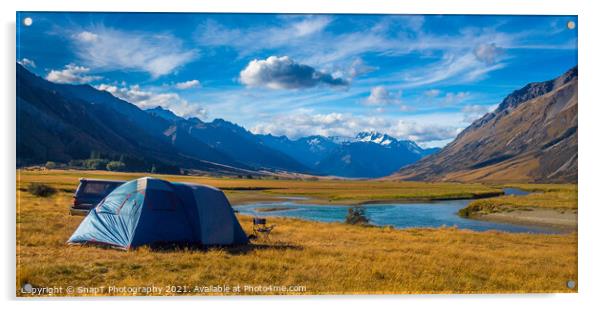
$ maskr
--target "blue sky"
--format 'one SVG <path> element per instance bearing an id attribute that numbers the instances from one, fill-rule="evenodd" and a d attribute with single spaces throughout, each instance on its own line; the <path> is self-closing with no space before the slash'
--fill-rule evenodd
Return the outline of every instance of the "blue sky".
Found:
<path id="1" fill-rule="evenodd" d="M 78 84 L 87 83 L 144 108 L 163 106 L 184 117 L 198 117 L 206 121 L 221 118 L 237 123 L 256 133 L 269 133 L 296 138 L 309 135 L 352 136 L 361 131 L 374 130 L 403 139 L 411 139 L 423 146 L 443 146 L 474 120 L 494 108 L 510 92 L 530 82 L 552 79 L 577 64 L 577 30 L 566 27 L 569 21 L 577 22 L 576 16 L 350 15 L 208 14 L 88 13 L 60 13 L 20 12 L 17 17 L 18 22 L 29 16 L 33 23 L 28 27 L 19 22 L 17 28 L 17 60 L 35 73 L 53 82 Z"/>

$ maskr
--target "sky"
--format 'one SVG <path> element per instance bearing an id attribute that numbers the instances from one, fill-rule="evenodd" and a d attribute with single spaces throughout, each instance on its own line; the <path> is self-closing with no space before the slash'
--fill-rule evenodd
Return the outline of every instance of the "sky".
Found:
<path id="1" fill-rule="evenodd" d="M 65 13 L 19 12 L 17 16 L 17 61 L 36 74 L 56 83 L 89 84 L 145 109 L 161 106 L 183 117 L 197 117 L 204 121 L 220 118 L 239 124 L 254 133 L 285 135 L 292 139 L 312 135 L 349 137 L 363 131 L 377 131 L 402 139 L 413 140 L 423 147 L 444 146 L 473 121 L 495 108 L 508 94 L 530 82 L 550 80 L 577 64 L 577 16 L 431 15 L 318 15 L 250 14 L 150 13 Z M 22 21 L 30 17 L 30 26 Z"/>

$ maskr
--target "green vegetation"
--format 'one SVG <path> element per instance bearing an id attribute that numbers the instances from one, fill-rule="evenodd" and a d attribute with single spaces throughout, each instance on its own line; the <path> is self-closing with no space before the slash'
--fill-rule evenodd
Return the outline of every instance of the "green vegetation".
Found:
<path id="1" fill-rule="evenodd" d="M 271 234 L 270 240 L 257 240 L 246 246 L 229 248 L 183 249 L 156 251 L 145 247 L 127 252 L 90 246 L 66 246 L 66 242 L 83 218 L 69 215 L 68 211 L 71 195 L 81 177 L 115 179 L 127 179 L 143 176 L 139 174 L 81 171 L 30 171 L 18 170 L 18 188 L 26 188 L 33 182 L 43 182 L 57 189 L 57 193 L 49 197 L 38 197 L 25 190 L 17 190 L 17 294 L 25 282 L 37 287 L 50 286 L 78 286 L 95 287 L 111 285 L 124 286 L 207 285 L 301 285 L 306 287 L 305 293 L 317 294 L 356 293 L 462 293 L 575 292 L 566 287 L 566 280 L 577 280 L 577 233 L 556 235 L 518 234 L 495 232 L 476 232 L 451 228 L 397 230 L 387 227 L 364 227 L 340 223 L 319 223 L 283 218 L 270 218 L 277 227 Z M 170 180 L 209 183 L 229 188 L 269 187 L 280 195 L 288 190 L 295 192 L 300 187 L 309 194 L 326 195 L 323 185 L 345 187 L 359 193 L 362 186 L 367 191 L 378 191 L 379 185 L 388 193 L 396 186 L 420 188 L 424 191 L 427 185 L 395 182 L 331 181 L 321 180 L 317 182 L 199 178 L 187 176 L 159 176 Z M 456 184 L 429 184 L 437 190 L 458 190 L 463 186 Z M 238 216 L 246 233 L 252 232 L 251 217 Z M 277 197 L 271 193 L 260 195 L 249 195 L 244 198 Z M 243 190 L 241 194 L 254 193 L 258 190 Z M 229 190 L 229 196 L 236 195 L 237 190 Z M 343 194 L 345 190 L 339 189 L 333 194 Z M 398 189 L 408 194 L 410 189 Z M 95 295 L 90 291 L 81 295 Z M 163 295 L 177 294 L 163 291 Z"/>
<path id="2" fill-rule="evenodd" d="M 484 214 L 503 212 L 509 212 L 517 210 L 530 210 L 533 208 L 541 208 L 556 209 L 560 211 L 573 210 L 577 210 L 578 193 L 576 184 L 513 184 L 507 186 L 533 192 L 531 194 L 520 196 L 511 195 L 477 200 L 473 201 L 466 207 L 459 211 L 459 215 L 466 217 L 472 217 Z"/>
<path id="3" fill-rule="evenodd" d="M 56 189 L 52 187 L 45 184 L 39 183 L 30 183 L 27 187 L 27 191 L 33 195 L 39 197 L 48 197 L 56 193 Z"/>
<path id="4" fill-rule="evenodd" d="M 104 154 L 96 151 L 92 151 L 89 158 L 85 159 L 75 159 L 68 162 L 59 162 L 49 161 L 44 165 L 46 169 L 62 169 L 93 170 L 101 171 L 103 170 L 125 172 L 145 172 L 178 175 L 182 173 L 179 167 L 167 164 L 147 161 L 132 155 L 118 154 Z"/>
<path id="5" fill-rule="evenodd" d="M 111 162 L 107 163 L 106 168 L 109 171 L 125 171 L 126 169 L 126 164 L 122 162 L 118 161 L 109 161 Z"/>
<path id="6" fill-rule="evenodd" d="M 255 211 L 262 212 L 271 212 L 275 211 L 288 210 L 293 208 L 285 207 L 267 207 L 265 208 L 259 208 L 255 209 Z"/>
<path id="7" fill-rule="evenodd" d="M 357 207 L 353 207 L 348 209 L 348 213 L 345 219 L 345 223 L 347 224 L 356 225 L 367 225 L 369 224 L 369 220 L 366 215 L 365 213 L 365 209 L 363 207 L 359 206 Z"/>

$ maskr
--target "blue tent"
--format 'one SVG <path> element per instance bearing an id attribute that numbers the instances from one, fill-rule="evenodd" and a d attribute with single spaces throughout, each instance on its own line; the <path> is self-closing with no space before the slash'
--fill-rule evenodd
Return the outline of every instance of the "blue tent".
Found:
<path id="1" fill-rule="evenodd" d="M 208 245 L 227 245 L 248 243 L 248 239 L 241 227 L 224 193 L 216 188 L 201 185 L 182 183 L 172 183 L 158 179 L 146 177 L 130 181 L 118 187 L 101 201 L 84 219 L 68 241 L 69 244 L 82 244 L 91 243 L 108 245 L 124 249 L 146 245 L 161 243 L 190 243 Z"/>

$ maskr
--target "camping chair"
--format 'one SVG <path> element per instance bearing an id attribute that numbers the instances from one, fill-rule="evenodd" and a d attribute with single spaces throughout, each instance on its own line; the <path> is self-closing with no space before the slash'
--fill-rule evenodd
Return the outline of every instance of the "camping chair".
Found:
<path id="1" fill-rule="evenodd" d="M 253 234 L 256 238 L 260 235 L 265 238 L 269 240 L 269 235 L 275 226 L 276 225 L 273 225 L 267 226 L 267 219 L 265 218 L 254 217 L 253 220 Z"/>

